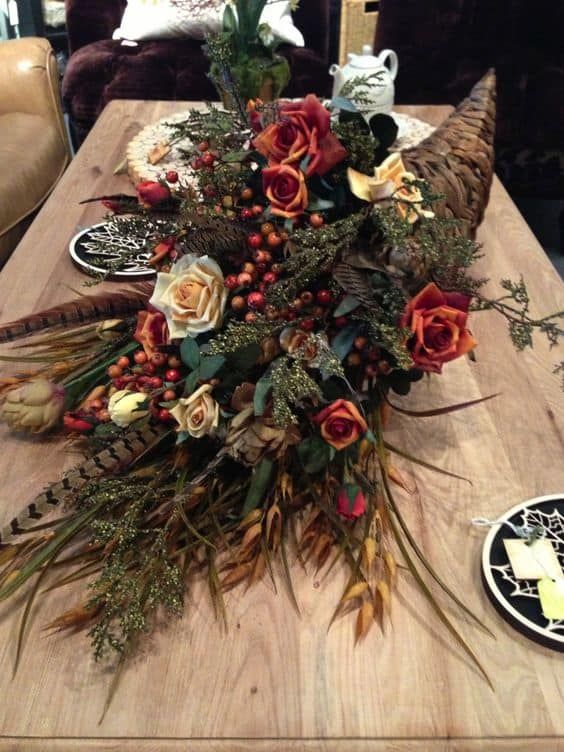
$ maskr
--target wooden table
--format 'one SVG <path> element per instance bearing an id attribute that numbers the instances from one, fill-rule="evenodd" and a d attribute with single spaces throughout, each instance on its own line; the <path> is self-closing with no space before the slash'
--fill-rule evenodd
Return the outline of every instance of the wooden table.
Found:
<path id="1" fill-rule="evenodd" d="M 0 751 L 74 752 L 78 750 L 156 752 L 184 750 L 191 752 L 408 752 L 486 750 L 564 751 L 564 657 L 522 637 L 499 618 L 482 591 L 479 562 L 484 531 L 470 528 L 469 519 L 478 515 L 493 517 L 525 498 L 564 491 L 564 399 L 552 366 L 564 357 L 561 348 L 551 353 L 540 339 L 532 352 L 514 353 L 503 321 L 489 313 L 472 316 L 472 328 L 479 342 L 476 364 L 464 359 L 447 366 L 444 376 L 418 384 L 405 403 L 415 407 L 444 405 L 501 391 L 500 397 L 472 409 L 428 420 L 396 419 L 390 433 L 405 449 L 472 479 L 474 486 L 406 465 L 403 471 L 417 482 L 418 492 L 401 500 L 414 533 L 440 573 L 497 635 L 494 641 L 460 618 L 458 624 L 494 679 L 493 693 L 438 623 L 408 576 L 401 576 L 393 605 L 393 622 L 382 636 L 375 628 L 362 646 L 354 648 L 352 620 L 340 619 L 327 634 L 327 623 L 344 582 L 342 572 L 328 580 L 294 571 L 302 618 L 296 616 L 283 591 L 277 597 L 266 583 L 229 597 L 230 631 L 223 635 L 204 596 L 188 598 L 185 617 L 168 625 L 151 638 L 126 674 L 104 724 L 97 725 L 111 674 L 93 663 L 85 635 L 47 636 L 38 627 L 63 608 L 64 593 L 57 593 L 37 609 L 19 672 L 11 681 L 18 618 L 13 603 L 0 609 Z M 79 199 L 129 189 L 126 177 L 113 175 L 128 140 L 145 124 L 186 106 L 181 103 L 114 101 L 107 109 L 0 276 L 1 321 L 69 299 L 85 280 L 67 257 L 67 243 L 76 230 L 100 219 L 104 211 L 97 205 L 78 206 Z M 564 287 L 536 240 L 497 179 L 479 236 L 486 254 L 478 270 L 496 280 L 524 273 L 539 315 L 564 307 Z M 56 439 L 30 443 L 2 433 L 1 518 L 6 520 L 74 460 Z M 397 108 L 435 123 L 449 110 L 438 107 Z M 500 290 L 492 281 L 489 292 Z"/>

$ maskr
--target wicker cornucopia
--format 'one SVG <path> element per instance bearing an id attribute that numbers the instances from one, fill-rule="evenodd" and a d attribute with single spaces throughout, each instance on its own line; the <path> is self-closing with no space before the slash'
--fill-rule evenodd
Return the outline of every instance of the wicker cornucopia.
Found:
<path id="1" fill-rule="evenodd" d="M 445 200 L 433 208 L 439 213 L 448 217 L 455 217 L 466 224 L 469 235 L 473 237 L 483 217 L 488 201 L 494 168 L 495 98 L 496 79 L 494 70 L 490 70 L 473 88 L 468 97 L 461 102 L 455 110 L 436 131 L 417 146 L 403 151 L 402 156 L 407 169 L 427 180 L 435 190 L 446 195 Z"/>

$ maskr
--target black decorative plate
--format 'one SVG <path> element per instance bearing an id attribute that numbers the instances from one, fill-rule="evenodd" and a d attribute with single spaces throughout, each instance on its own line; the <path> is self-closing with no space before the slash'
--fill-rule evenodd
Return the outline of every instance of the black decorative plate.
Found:
<path id="1" fill-rule="evenodd" d="M 141 238 L 134 235 L 127 237 L 123 233 L 115 234 L 113 223 L 103 222 L 78 232 L 70 241 L 69 250 L 73 262 L 89 275 L 94 276 L 102 276 L 106 279 L 121 280 L 140 280 L 152 278 L 155 274 L 155 270 L 147 263 L 152 254 L 146 250 L 145 238 Z"/>
<path id="2" fill-rule="evenodd" d="M 564 620 L 549 620 L 544 617 L 541 608 L 536 580 L 517 580 L 514 575 L 502 541 L 506 538 L 516 538 L 515 533 L 506 525 L 497 525 L 490 529 L 484 543 L 482 557 L 482 577 L 486 592 L 495 607 L 505 620 L 527 637 L 547 647 L 564 652 Z M 550 495 L 532 499 L 512 508 L 498 519 L 510 522 L 517 526 L 527 525 L 533 527 L 541 525 L 546 529 L 546 536 L 553 544 L 560 563 L 564 570 L 564 495 Z"/>

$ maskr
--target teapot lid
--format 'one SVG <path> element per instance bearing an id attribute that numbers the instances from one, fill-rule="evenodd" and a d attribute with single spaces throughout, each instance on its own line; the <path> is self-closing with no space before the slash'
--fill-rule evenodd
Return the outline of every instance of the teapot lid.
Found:
<path id="1" fill-rule="evenodd" d="M 353 53 L 349 53 L 349 64 L 356 68 L 368 69 L 372 69 L 376 66 L 379 67 L 382 65 L 380 60 L 375 56 L 373 55 L 373 51 L 371 45 L 365 44 L 362 49 L 362 54 L 358 55 Z"/>

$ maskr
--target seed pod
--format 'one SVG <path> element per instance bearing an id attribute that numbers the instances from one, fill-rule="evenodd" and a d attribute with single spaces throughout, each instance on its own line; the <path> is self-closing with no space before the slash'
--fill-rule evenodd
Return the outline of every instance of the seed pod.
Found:
<path id="1" fill-rule="evenodd" d="M 368 585 L 366 581 L 362 581 L 354 584 L 346 591 L 341 600 L 342 603 L 349 601 L 360 596 L 368 589 Z"/>

